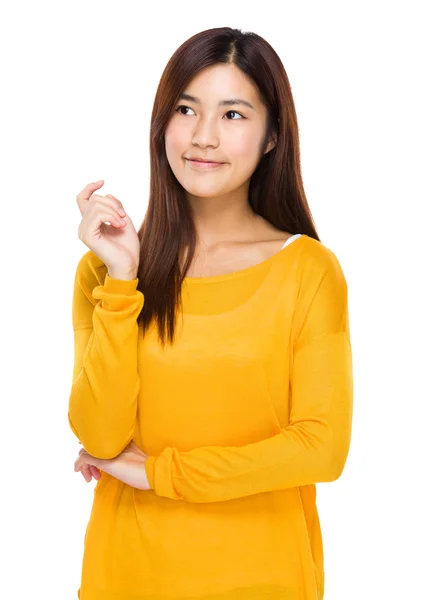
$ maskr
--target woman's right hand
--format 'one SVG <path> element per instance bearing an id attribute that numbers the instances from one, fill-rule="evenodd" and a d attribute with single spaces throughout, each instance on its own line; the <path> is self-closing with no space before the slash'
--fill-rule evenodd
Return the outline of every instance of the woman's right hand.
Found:
<path id="1" fill-rule="evenodd" d="M 104 181 L 100 180 L 86 186 L 76 197 L 77 203 L 82 216 L 78 231 L 78 236 L 84 244 L 96 254 L 113 273 L 137 273 L 140 247 L 138 235 L 130 218 L 126 213 L 121 202 L 110 194 L 103 196 L 93 193 L 104 185 Z"/>
<path id="2" fill-rule="evenodd" d="M 81 467 L 80 471 L 82 475 L 86 482 L 91 482 L 92 478 L 99 480 L 101 477 L 101 471 L 97 467 L 93 465 L 86 464 Z M 132 449 L 138 454 L 142 456 L 145 461 L 149 456 L 141 450 L 141 449 L 134 445 L 132 440 L 127 447 Z"/>

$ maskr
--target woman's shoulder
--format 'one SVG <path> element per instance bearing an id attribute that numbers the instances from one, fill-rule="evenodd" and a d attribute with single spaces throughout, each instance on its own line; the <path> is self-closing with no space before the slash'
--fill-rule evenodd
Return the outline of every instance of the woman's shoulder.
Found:
<path id="1" fill-rule="evenodd" d="M 319 240 L 305 234 L 305 242 L 302 247 L 302 251 L 300 257 L 300 263 L 302 268 L 308 276 L 316 279 L 328 274 L 341 279 L 345 277 L 342 266 L 337 253 L 329 246 Z"/>
<path id="2" fill-rule="evenodd" d="M 288 240 L 291 238 L 295 238 L 290 242 L 292 245 L 298 242 L 300 250 L 296 256 L 299 258 L 299 266 L 310 274 L 312 274 L 316 277 L 322 272 L 341 269 L 339 259 L 333 250 L 328 246 L 319 240 L 304 233 L 297 233 L 293 234 L 289 231 L 278 229 L 270 223 L 261 218 L 260 220 L 264 223 L 262 230 L 269 239 L 276 233 L 277 240 L 276 243 L 283 242 L 285 247 L 289 245 Z M 299 242 L 302 237 L 303 239 Z"/>

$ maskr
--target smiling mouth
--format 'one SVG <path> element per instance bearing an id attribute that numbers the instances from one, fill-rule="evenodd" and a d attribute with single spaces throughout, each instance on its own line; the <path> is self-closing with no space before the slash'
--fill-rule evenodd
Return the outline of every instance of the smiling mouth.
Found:
<path id="1" fill-rule="evenodd" d="M 222 166 L 226 164 L 226 163 L 213 162 L 209 161 L 203 161 L 188 159 L 184 159 L 188 162 L 187 163 L 196 168 L 203 169 L 214 169 Z"/>

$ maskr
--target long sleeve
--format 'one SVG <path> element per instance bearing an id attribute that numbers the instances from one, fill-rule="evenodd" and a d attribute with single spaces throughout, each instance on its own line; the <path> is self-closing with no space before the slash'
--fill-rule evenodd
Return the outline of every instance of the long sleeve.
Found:
<path id="1" fill-rule="evenodd" d="M 98 458 L 107 459 L 117 456 L 133 437 L 139 389 L 139 381 L 137 364 L 138 330 L 137 318 L 144 305 L 144 296 L 137 288 L 138 280 L 119 280 L 111 278 L 103 267 L 92 269 L 93 253 L 87 252 L 79 263 L 75 274 L 72 313 L 74 336 L 74 360 L 72 384 L 68 407 L 68 421 L 71 428 L 88 453 Z M 98 279 L 99 270 L 103 277 Z"/>
<path id="2" fill-rule="evenodd" d="M 150 456 L 145 463 L 146 474 L 150 485 L 157 495 L 197 503 L 223 501 L 268 491 L 336 480 L 342 473 L 350 446 L 353 399 L 353 374 L 349 326 L 347 284 L 339 263 L 335 259 L 302 294 L 295 312 L 297 316 L 292 337 L 292 363 L 290 371 L 290 405 L 289 424 L 272 437 L 240 447 L 205 446 L 182 452 L 169 446 L 156 456 Z"/>

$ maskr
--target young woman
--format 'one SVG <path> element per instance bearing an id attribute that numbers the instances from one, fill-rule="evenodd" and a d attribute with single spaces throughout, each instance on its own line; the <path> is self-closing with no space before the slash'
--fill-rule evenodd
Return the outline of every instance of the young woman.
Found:
<path id="1" fill-rule="evenodd" d="M 92 509 L 85 536 L 81 586 L 77 596 L 85 600 L 322 600 L 324 592 L 323 548 L 314 484 L 339 479 L 350 447 L 353 395 L 352 358 L 349 327 L 347 281 L 335 253 L 321 243 L 314 227 L 301 176 L 297 119 L 287 75 L 276 52 L 261 36 L 226 27 L 204 31 L 187 40 L 172 56 L 159 83 L 152 114 L 150 141 L 151 171 L 149 203 L 143 224 L 137 232 L 121 201 L 111 194 L 99 195 L 103 180 L 87 185 L 76 197 L 82 216 L 78 235 L 89 249 L 78 263 L 74 284 L 73 315 L 75 361 L 68 416 L 71 428 L 83 446 L 74 465 L 88 481 L 97 478 Z"/>

